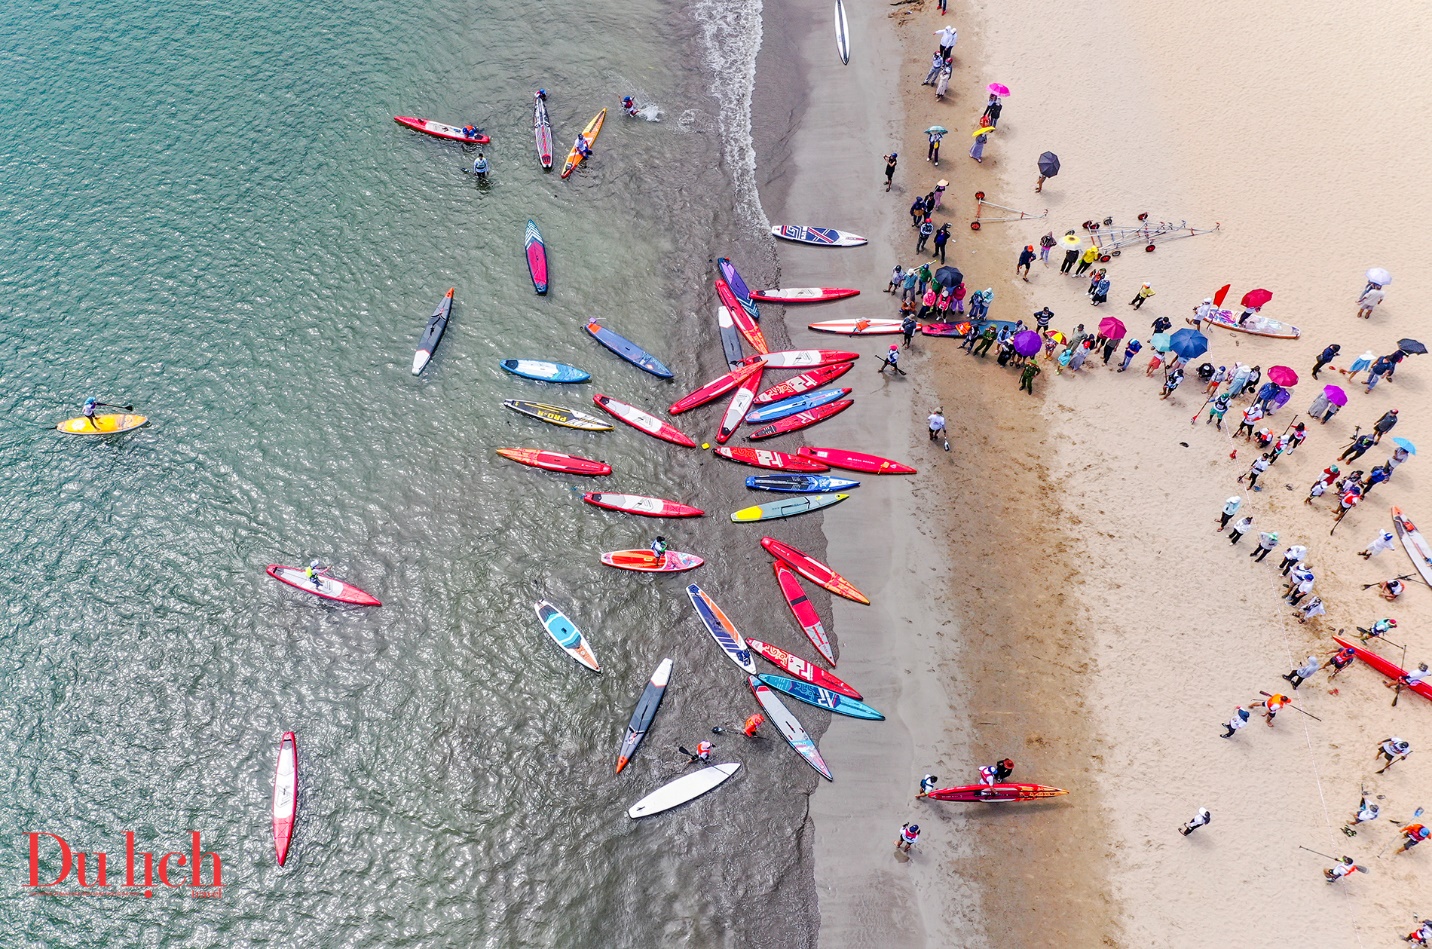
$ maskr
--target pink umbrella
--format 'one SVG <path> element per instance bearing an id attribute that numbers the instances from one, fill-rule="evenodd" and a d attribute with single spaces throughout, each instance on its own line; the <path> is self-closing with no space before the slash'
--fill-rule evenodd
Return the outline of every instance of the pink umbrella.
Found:
<path id="1" fill-rule="evenodd" d="M 1242 297 L 1241 302 L 1243 306 L 1252 309 L 1256 309 L 1261 307 L 1271 300 L 1273 296 L 1271 292 L 1265 289 L 1260 288 L 1249 291 Z"/>
<path id="2" fill-rule="evenodd" d="M 1009 88 L 1005 85 L 1000 83 L 992 83 L 987 86 L 989 92 L 1001 97 L 1007 97 L 1011 95 Z"/>
<path id="3" fill-rule="evenodd" d="M 1125 326 L 1119 319 L 1112 317 L 1105 317 L 1099 322 L 1098 327 L 1099 334 L 1109 339 L 1123 339 L 1126 335 L 1127 331 Z"/>
<path id="4" fill-rule="evenodd" d="M 1289 367 L 1277 365 L 1270 368 L 1267 373 L 1267 378 L 1278 386 L 1289 387 L 1296 385 L 1298 381 L 1298 377 L 1295 371 Z"/>
<path id="5" fill-rule="evenodd" d="M 1340 387 L 1336 385 L 1326 385 L 1323 390 L 1325 395 L 1329 402 L 1340 407 L 1345 406 L 1348 400 L 1346 392 Z"/>

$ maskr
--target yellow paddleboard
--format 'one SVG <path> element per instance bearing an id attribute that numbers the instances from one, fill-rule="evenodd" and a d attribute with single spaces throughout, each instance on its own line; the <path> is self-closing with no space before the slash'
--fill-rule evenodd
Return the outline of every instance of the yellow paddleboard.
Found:
<path id="1" fill-rule="evenodd" d="M 559 406 L 524 400 L 509 399 L 502 402 L 504 406 L 525 415 L 562 427 L 588 431 L 601 432 L 613 430 L 613 426 L 596 417 Z"/>
<path id="2" fill-rule="evenodd" d="M 734 512 L 731 516 L 731 521 L 739 523 L 751 523 L 793 516 L 818 510 L 838 503 L 848 498 L 848 493 L 832 494 L 802 495 L 750 507 Z"/>
<path id="3" fill-rule="evenodd" d="M 601 129 L 608 110 L 603 108 L 587 125 L 579 137 L 579 141 L 584 140 L 589 150 L 593 146 Z M 579 150 L 576 143 L 571 150 L 560 176 L 564 179 L 582 162 L 584 157 Z"/>
<path id="4" fill-rule="evenodd" d="M 77 435 L 106 435 L 122 433 L 140 427 L 148 421 L 146 416 L 133 414 L 97 414 L 92 420 L 82 416 L 65 420 L 56 427 L 59 432 Z"/>

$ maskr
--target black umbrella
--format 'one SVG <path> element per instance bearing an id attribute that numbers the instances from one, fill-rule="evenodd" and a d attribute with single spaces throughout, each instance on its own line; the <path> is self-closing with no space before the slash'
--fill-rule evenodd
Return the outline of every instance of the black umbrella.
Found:
<path id="1" fill-rule="evenodd" d="M 1060 169 L 1060 161 L 1057 155 L 1051 152 L 1046 151 L 1039 156 L 1038 161 L 1038 165 L 1041 175 L 1048 177 L 1056 176 Z"/>
<path id="2" fill-rule="evenodd" d="M 934 275 L 934 280 L 936 284 L 953 288 L 958 286 L 963 280 L 963 275 L 958 269 L 952 266 L 943 266 L 936 271 Z"/>
<path id="3" fill-rule="evenodd" d="M 1399 350 L 1410 355 L 1425 354 L 1429 351 L 1425 345 L 1414 339 L 1406 338 L 1399 341 Z"/>

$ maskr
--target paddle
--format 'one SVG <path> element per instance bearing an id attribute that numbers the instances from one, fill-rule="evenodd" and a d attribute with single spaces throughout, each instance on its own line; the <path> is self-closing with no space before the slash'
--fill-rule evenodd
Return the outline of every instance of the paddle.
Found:
<path id="1" fill-rule="evenodd" d="M 1394 579 L 1408 581 L 1416 579 L 1413 575 L 1399 575 Z M 1381 585 L 1382 581 L 1362 585 L 1362 589 L 1364 590 Z"/>
<path id="2" fill-rule="evenodd" d="M 1418 807 L 1407 821 L 1390 820 L 1391 823 L 1397 826 L 1401 826 L 1407 823 L 1414 821 L 1422 816 L 1425 810 L 1421 807 Z"/>
<path id="3" fill-rule="evenodd" d="M 1290 702 L 1286 706 L 1320 722 L 1322 721 L 1320 718 L 1305 711 Z M 1270 698 L 1272 694 L 1260 690 L 1260 694 Z"/>
<path id="4" fill-rule="evenodd" d="M 121 406 L 109 403 L 97 402 L 96 407 L 104 407 L 117 408 L 126 411 L 134 411 L 134 405 L 127 405 Z"/>
<path id="5" fill-rule="evenodd" d="M 1395 690 L 1395 694 L 1392 703 L 1392 707 L 1396 707 L 1400 698 L 1400 693 L 1405 680 L 1405 676 L 1400 676 L 1397 680 Z M 1404 646 L 1402 650 L 1402 655 L 1399 667 L 1406 669 L 1406 647 Z"/>

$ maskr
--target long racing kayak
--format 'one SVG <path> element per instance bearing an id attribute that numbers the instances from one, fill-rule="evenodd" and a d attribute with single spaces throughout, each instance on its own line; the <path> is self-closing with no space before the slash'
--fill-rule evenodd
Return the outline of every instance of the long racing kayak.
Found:
<path id="1" fill-rule="evenodd" d="M 746 366 L 740 366 L 707 383 L 673 403 L 668 410 L 673 414 L 679 414 L 708 403 L 731 391 L 747 380 L 751 375 L 760 373 L 763 369 L 762 362 L 756 362 Z"/>
<path id="2" fill-rule="evenodd" d="M 859 246 L 867 243 L 867 239 L 861 236 L 831 228 L 795 225 L 772 225 L 771 230 L 772 235 L 783 240 L 820 246 L 841 247 Z"/>
<path id="3" fill-rule="evenodd" d="M 650 678 L 630 718 L 619 752 L 614 772 L 619 775 L 632 757 L 648 732 L 664 696 L 672 668 L 672 659 L 664 658 Z"/>
<path id="4" fill-rule="evenodd" d="M 502 401 L 505 407 L 527 416 L 561 427 L 593 432 L 610 431 L 614 428 L 597 417 L 559 406 L 527 400 L 507 399 Z"/>
<path id="5" fill-rule="evenodd" d="M 747 640 L 748 647 L 756 654 L 798 679 L 860 701 L 863 697 L 859 692 L 837 677 L 804 659 L 774 645 L 757 640 Z"/>
<path id="6" fill-rule="evenodd" d="M 629 818 L 636 819 L 654 815 L 684 804 L 713 790 L 734 775 L 742 766 L 738 763 L 724 763 L 705 768 L 700 771 L 676 779 L 662 786 L 637 802 L 628 809 Z"/>
<path id="7" fill-rule="evenodd" d="M 828 302 L 859 295 L 860 290 L 849 288 L 817 287 L 807 287 L 805 288 L 773 288 L 750 292 L 754 301 L 787 304 L 798 304 Z"/>
<path id="8" fill-rule="evenodd" d="M 488 144 L 491 138 L 480 131 L 469 137 L 462 128 L 428 119 L 408 116 L 394 116 L 394 121 L 410 129 L 443 139 L 475 144 Z"/>
<path id="9" fill-rule="evenodd" d="M 833 448 L 803 447 L 797 451 L 802 456 L 822 461 L 832 467 L 881 475 L 900 474 L 917 474 L 916 468 L 879 456 Z"/>
<path id="10" fill-rule="evenodd" d="M 713 449 L 713 455 L 735 462 L 761 468 L 799 473 L 822 473 L 830 470 L 828 466 L 815 460 L 777 451 L 744 447 L 719 446 Z"/>
<path id="11" fill-rule="evenodd" d="M 754 400 L 754 405 L 763 405 L 776 402 L 814 390 L 842 376 L 853 368 L 854 362 L 845 362 L 812 369 L 770 387 L 757 394 Z"/>
<path id="12" fill-rule="evenodd" d="M 842 399 L 851 394 L 851 388 L 828 388 L 805 393 L 777 401 L 754 409 L 746 414 L 745 422 L 749 424 L 758 424 L 777 420 Z"/>
<path id="13" fill-rule="evenodd" d="M 1432 547 L 1411 520 L 1404 515 L 1400 508 L 1395 506 L 1390 509 L 1396 533 L 1417 570 L 1428 584 L 1432 586 Z"/>
<path id="14" fill-rule="evenodd" d="M 123 433 L 144 425 L 148 421 L 146 416 L 134 414 L 97 414 L 91 418 L 82 416 L 65 420 L 56 426 L 58 432 L 77 435 L 107 435 Z"/>
<path id="15" fill-rule="evenodd" d="M 859 359 L 859 353 L 835 350 L 789 350 L 748 357 L 742 360 L 743 364 L 748 364 L 762 358 L 767 369 L 807 369 L 853 361 Z"/>
<path id="16" fill-rule="evenodd" d="M 761 539 L 761 545 L 768 553 L 789 565 L 791 569 L 837 595 L 865 605 L 870 605 L 869 599 L 851 583 L 828 566 L 796 548 L 768 536 Z"/>
<path id="17" fill-rule="evenodd" d="M 1393 662 L 1363 647 L 1334 636 L 1334 639 L 1340 646 L 1353 649 L 1357 657 L 1377 671 L 1395 681 L 1405 676 L 1407 671 Z M 1414 684 L 1405 685 L 1405 688 L 1428 699 L 1432 699 L 1432 681 L 1425 681 Z"/>
<path id="18" fill-rule="evenodd" d="M 585 636 L 572 622 L 569 618 L 548 601 L 542 600 L 535 605 L 536 614 L 545 629 L 554 641 L 575 661 L 593 671 L 600 672 L 599 664 Z"/>
<path id="19" fill-rule="evenodd" d="M 749 408 L 760 385 L 762 376 L 759 372 L 748 377 L 739 385 L 722 417 L 718 431 L 715 437 L 717 442 L 722 445 L 730 439 L 742 422 L 745 414 Z"/>
<path id="20" fill-rule="evenodd" d="M 835 416 L 854 405 L 853 400 L 843 399 L 823 405 L 785 417 L 759 429 L 746 436 L 747 440 L 758 441 L 804 429 Z"/>
<path id="21" fill-rule="evenodd" d="M 703 558 L 693 554 L 669 550 L 664 554 L 659 556 L 649 549 L 631 549 L 603 553 L 600 557 L 602 563 L 616 568 L 639 572 L 681 572 L 696 568 L 704 563 Z"/>
<path id="22" fill-rule="evenodd" d="M 697 584 L 691 584 L 685 589 L 700 620 L 727 657 L 747 673 L 755 674 L 756 668 L 744 638 L 727 616 Z"/>
<path id="23" fill-rule="evenodd" d="M 804 703 L 853 718 L 882 722 L 886 716 L 864 703 L 811 683 L 785 676 L 761 674 L 757 678 L 772 688 Z"/>
<path id="24" fill-rule="evenodd" d="M 836 504 L 848 498 L 848 494 L 839 494 L 799 495 L 738 510 L 731 515 L 731 521 L 739 523 L 754 523 L 795 516 L 819 510 Z"/>
<path id="25" fill-rule="evenodd" d="M 613 469 L 605 463 L 563 453 L 532 448 L 498 448 L 496 453 L 507 459 L 527 466 L 555 472 L 593 476 L 610 475 Z"/>
<path id="26" fill-rule="evenodd" d="M 818 332 L 852 336 L 893 335 L 902 333 L 902 322 L 897 320 L 859 318 L 817 322 L 808 324 L 808 329 Z"/>
<path id="27" fill-rule="evenodd" d="M 723 257 L 716 260 L 723 279 L 742 307 L 755 321 L 760 319 L 759 308 L 752 294 L 744 280 L 728 258 Z"/>
<path id="28" fill-rule="evenodd" d="M 537 294 L 544 295 L 548 293 L 548 265 L 545 244 L 535 221 L 528 219 L 525 232 L 524 241 L 525 254 L 530 276 Z"/>
<path id="29" fill-rule="evenodd" d="M 759 354 L 769 353 L 769 347 L 760 328 L 748 310 L 745 309 L 725 281 L 716 277 L 714 284 L 720 301 L 726 308 L 741 335 L 748 345 Z"/>
<path id="30" fill-rule="evenodd" d="M 499 364 L 504 371 L 528 379 L 558 383 L 579 383 L 589 381 L 591 377 L 589 373 L 576 367 L 565 364 L 542 360 L 520 359 L 504 359 Z"/>
<path id="31" fill-rule="evenodd" d="M 778 560 L 772 565 L 779 586 L 797 623 L 810 641 L 832 667 L 837 665 L 833 650 L 818 614 L 794 573 L 782 562 Z"/>
<path id="32" fill-rule="evenodd" d="M 295 732 L 283 732 L 280 743 L 273 785 L 272 810 L 272 831 L 278 865 L 283 866 L 289 851 L 296 818 L 298 781 L 298 768 Z M 218 878 L 217 861 L 216 857 L 215 882 Z"/>
<path id="33" fill-rule="evenodd" d="M 656 357 L 624 337 L 604 327 L 598 321 L 589 321 L 585 326 L 586 331 L 599 343 L 620 357 L 647 372 L 660 378 L 669 379 L 673 377 L 672 371 Z"/>
<path id="34" fill-rule="evenodd" d="M 608 111 L 604 107 L 587 125 L 576 139 L 562 170 L 561 178 L 566 179 L 588 155 L 600 132 Z"/>
<path id="35" fill-rule="evenodd" d="M 545 101 L 541 92 L 534 93 L 534 106 L 533 127 L 535 144 L 539 162 L 544 170 L 551 170 L 553 162 L 553 136 Z"/>
<path id="36" fill-rule="evenodd" d="M 699 517 L 704 515 L 703 510 L 673 501 L 644 496 L 596 492 L 589 492 L 582 497 L 586 503 L 601 508 L 649 517 L 668 518 Z"/>
<path id="37" fill-rule="evenodd" d="M 448 325 L 455 287 L 450 289 L 430 317 L 420 338 L 412 365 L 412 375 L 418 375 L 429 362 Z"/>
<path id="38" fill-rule="evenodd" d="M 796 474 L 754 475 L 746 478 L 747 489 L 774 492 L 810 494 L 843 491 L 860 486 L 860 482 L 848 479 L 819 475 Z"/>
<path id="39" fill-rule="evenodd" d="M 284 584 L 322 598 L 352 605 L 374 607 L 383 605 L 379 600 L 358 587 L 335 578 L 320 574 L 315 582 L 307 577 L 303 568 L 269 563 L 266 567 L 266 574 Z"/>
<path id="40" fill-rule="evenodd" d="M 814 742 L 798 720 L 771 689 L 754 676 L 748 675 L 748 686 L 765 713 L 768 721 L 775 726 L 789 744 L 806 762 L 826 779 L 833 781 L 833 777 Z"/>
<path id="41" fill-rule="evenodd" d="M 991 786 L 981 784 L 960 786 L 938 789 L 916 796 L 944 801 L 994 803 L 1016 802 L 1046 799 L 1069 794 L 1068 790 L 1035 784 L 1022 784 L 1002 783 Z"/>
<path id="42" fill-rule="evenodd" d="M 697 443 L 688 436 L 668 423 L 636 407 L 611 398 L 598 392 L 593 397 L 594 404 L 628 425 L 656 438 L 685 447 L 695 448 Z"/>

